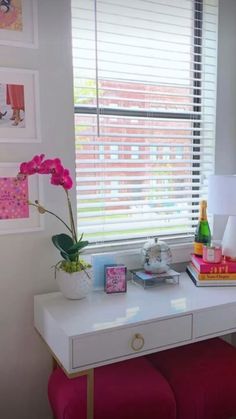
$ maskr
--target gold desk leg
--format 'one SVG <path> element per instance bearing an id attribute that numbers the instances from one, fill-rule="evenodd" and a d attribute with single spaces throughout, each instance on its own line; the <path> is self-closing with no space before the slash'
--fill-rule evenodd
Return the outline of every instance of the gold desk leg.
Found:
<path id="1" fill-rule="evenodd" d="M 52 356 L 52 371 L 54 371 L 57 367 L 58 364 L 55 358 Z"/>
<path id="2" fill-rule="evenodd" d="M 93 419 L 94 415 L 94 369 L 91 369 L 87 371 L 87 419 Z"/>
<path id="3" fill-rule="evenodd" d="M 64 369 L 63 367 L 56 358 L 55 356 L 52 356 L 52 366 L 53 370 L 59 365 L 64 371 L 68 378 L 72 379 L 79 376 L 86 375 L 87 381 L 87 419 L 93 419 L 94 417 L 94 369 L 91 369 L 72 374 L 68 374 Z"/>

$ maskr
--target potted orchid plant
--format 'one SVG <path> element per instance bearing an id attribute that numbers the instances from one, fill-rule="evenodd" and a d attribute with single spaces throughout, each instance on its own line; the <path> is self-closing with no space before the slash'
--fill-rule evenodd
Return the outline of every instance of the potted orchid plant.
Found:
<path id="1" fill-rule="evenodd" d="M 66 233 L 57 234 L 52 236 L 52 241 L 54 245 L 59 251 L 62 258 L 55 266 L 56 278 L 60 289 L 67 298 L 76 299 L 82 298 L 88 293 L 92 286 L 91 273 L 91 265 L 84 261 L 81 257 L 82 250 L 88 245 L 88 241 L 83 240 L 83 234 L 78 238 L 69 194 L 69 190 L 74 186 L 68 169 L 64 168 L 59 158 L 49 159 L 45 159 L 44 153 L 33 157 L 30 161 L 21 163 L 18 175 L 18 179 L 24 179 L 29 176 L 36 174 L 43 175 L 50 175 L 50 181 L 52 185 L 59 186 L 64 190 L 68 209 L 69 223 L 65 222 L 62 218 L 52 211 L 47 209 L 37 201 L 33 202 L 28 201 L 28 204 L 33 206 L 38 210 L 40 214 L 49 214 L 57 218 L 68 232 Z"/>

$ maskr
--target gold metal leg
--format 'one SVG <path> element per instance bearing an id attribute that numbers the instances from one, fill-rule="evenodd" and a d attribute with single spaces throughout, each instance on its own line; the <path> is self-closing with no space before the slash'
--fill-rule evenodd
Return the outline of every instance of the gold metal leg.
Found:
<path id="1" fill-rule="evenodd" d="M 52 371 L 53 371 L 57 368 L 57 364 L 58 365 L 56 360 L 52 355 Z"/>
<path id="2" fill-rule="evenodd" d="M 94 415 L 94 369 L 91 369 L 87 371 L 87 419 L 93 419 Z"/>
<path id="3" fill-rule="evenodd" d="M 59 365 L 63 370 L 68 377 L 68 378 L 72 379 L 79 376 L 86 375 L 87 379 L 87 419 L 93 419 L 94 417 L 94 369 L 91 369 L 83 371 L 76 373 L 68 374 L 67 372 L 60 363 L 54 354 L 52 356 L 52 369 L 55 370 L 55 368 Z"/>

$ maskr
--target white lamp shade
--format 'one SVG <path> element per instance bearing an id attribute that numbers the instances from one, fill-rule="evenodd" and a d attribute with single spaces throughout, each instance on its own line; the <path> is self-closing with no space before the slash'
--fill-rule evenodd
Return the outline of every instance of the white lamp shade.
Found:
<path id="1" fill-rule="evenodd" d="M 232 259 L 236 259 L 236 216 L 229 216 L 224 233 L 222 241 L 222 251 L 223 255 L 227 257 Z"/>
<path id="2" fill-rule="evenodd" d="M 236 259 L 236 175 L 213 175 L 209 176 L 208 191 L 208 209 L 209 213 L 217 214 L 222 215 L 229 215 L 225 231 L 223 236 L 222 243 L 222 252 L 225 257 L 233 259 Z"/>
<path id="3" fill-rule="evenodd" d="M 209 213 L 223 215 L 236 215 L 236 175 L 213 175 L 209 176 L 208 191 L 208 209 Z"/>

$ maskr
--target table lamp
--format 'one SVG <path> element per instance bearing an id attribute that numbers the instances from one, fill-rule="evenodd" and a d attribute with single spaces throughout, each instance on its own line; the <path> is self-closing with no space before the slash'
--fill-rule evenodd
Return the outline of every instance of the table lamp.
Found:
<path id="1" fill-rule="evenodd" d="M 222 244 L 222 252 L 225 257 L 233 259 L 236 259 L 236 175 L 209 175 L 208 194 L 208 212 L 217 215 L 229 215 L 226 227 L 223 235 Z"/>

